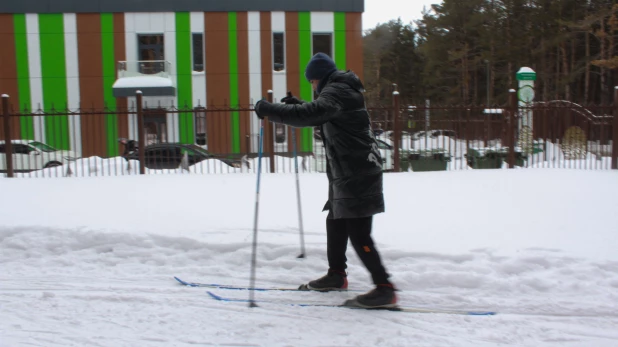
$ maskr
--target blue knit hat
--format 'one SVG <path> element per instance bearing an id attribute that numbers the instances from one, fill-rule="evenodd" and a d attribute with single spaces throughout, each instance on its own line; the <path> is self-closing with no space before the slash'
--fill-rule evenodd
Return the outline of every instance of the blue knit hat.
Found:
<path id="1" fill-rule="evenodd" d="M 305 72 L 305 76 L 308 81 L 315 80 L 321 81 L 325 77 L 329 75 L 333 72 L 337 70 L 335 62 L 327 55 L 323 53 L 316 53 L 311 59 L 307 65 Z"/>

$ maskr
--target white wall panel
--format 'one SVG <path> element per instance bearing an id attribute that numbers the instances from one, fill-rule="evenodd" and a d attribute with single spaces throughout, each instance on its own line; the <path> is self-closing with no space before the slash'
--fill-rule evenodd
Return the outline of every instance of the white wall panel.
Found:
<path id="1" fill-rule="evenodd" d="M 31 96 L 31 109 L 35 111 L 43 107 L 42 72 L 41 69 L 41 59 L 40 42 L 39 29 L 38 14 L 26 14 L 27 41 Z M 43 117 L 34 117 L 34 136 L 37 141 L 45 142 L 45 131 Z"/>

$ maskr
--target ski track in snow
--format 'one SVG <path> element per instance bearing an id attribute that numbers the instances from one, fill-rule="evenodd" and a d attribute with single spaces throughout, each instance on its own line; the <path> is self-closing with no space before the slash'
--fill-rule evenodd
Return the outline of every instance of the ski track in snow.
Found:
<path id="1" fill-rule="evenodd" d="M 432 308 L 498 311 L 497 316 L 478 316 L 355 310 L 327 307 L 301 307 L 267 303 L 251 309 L 246 303 L 214 301 L 206 293 L 207 289 L 225 297 L 248 298 L 248 291 L 183 287 L 172 276 L 195 282 L 245 286 L 249 284 L 255 183 L 255 174 L 213 175 L 164 175 L 30 179 L 0 179 L 0 190 L 6 198 L 0 204 L 0 347 L 130 346 L 321 347 L 396 346 L 503 346 L 618 347 L 618 268 L 616 219 L 618 188 L 616 172 L 572 170 L 531 169 L 385 174 L 384 188 L 388 212 L 375 217 L 373 237 L 399 293 L 400 305 Z M 300 260 L 294 174 L 269 174 L 263 176 L 260 210 L 257 287 L 294 287 L 324 274 L 327 265 L 323 205 L 327 194 L 325 174 L 303 174 L 301 178 L 305 239 L 307 258 Z M 357 293 L 255 292 L 256 299 L 339 304 Z M 370 276 L 349 247 L 349 283 L 351 289 L 370 290 Z"/>
<path id="2" fill-rule="evenodd" d="M 403 289 L 398 293 L 402 305 L 459 309 L 497 310 L 499 315 L 491 317 L 456 316 L 439 314 L 408 314 L 392 312 L 342 312 L 339 308 L 300 307 L 266 304 L 250 309 L 246 304 L 214 301 L 206 295 L 206 289 L 183 287 L 174 281 L 172 275 L 191 281 L 247 285 L 250 243 L 213 244 L 189 238 L 92 230 L 91 229 L 25 228 L 0 228 L 0 262 L 5 270 L 0 274 L 1 346 L 130 346 L 136 344 L 158 346 L 410 346 L 411 340 L 415 346 L 492 346 L 502 344 L 524 346 L 544 344 L 566 346 L 617 346 L 618 340 L 618 262 L 589 260 L 567 257 L 546 249 L 532 249 L 517 257 L 497 256 L 484 249 L 462 255 L 412 252 L 384 248 L 384 257 L 396 285 Z M 258 286 L 288 286 L 292 283 L 301 283 L 322 272 L 326 259 L 322 245 L 308 246 L 308 252 L 314 260 L 296 259 L 297 246 L 260 244 Z M 352 293 L 305 293 L 257 292 L 257 299 L 307 302 L 340 303 Z M 350 254 L 350 289 L 369 289 L 369 277 L 355 256 Z M 246 297 L 247 291 L 212 290 L 225 296 Z M 368 331 L 355 337 L 359 328 Z"/>

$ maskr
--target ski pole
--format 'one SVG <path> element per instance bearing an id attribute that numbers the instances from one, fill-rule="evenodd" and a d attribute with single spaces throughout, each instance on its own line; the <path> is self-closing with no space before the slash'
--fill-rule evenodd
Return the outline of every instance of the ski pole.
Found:
<path id="1" fill-rule="evenodd" d="M 296 132 L 293 128 L 292 133 L 293 148 L 295 167 L 295 173 L 297 200 L 298 213 L 299 225 L 300 238 L 301 248 L 301 253 L 297 258 L 305 258 L 305 249 L 304 236 L 302 214 L 301 198 L 300 187 L 299 174 L 297 153 L 296 146 Z"/>
<path id="2" fill-rule="evenodd" d="M 296 130 L 292 127 L 292 134 L 293 152 L 295 171 L 296 190 L 297 196 L 297 202 L 299 225 L 301 251 L 300 255 L 296 258 L 305 258 L 305 251 L 304 236 L 302 216 L 302 210 L 300 188 L 299 173 L 298 164 L 297 149 L 296 134 Z M 292 93 L 288 90 L 287 96 L 292 98 Z"/>
<path id="3" fill-rule="evenodd" d="M 256 267 L 257 247 L 258 221 L 260 184 L 261 174 L 262 169 L 261 166 L 262 162 L 263 146 L 264 122 L 263 118 L 260 121 L 260 130 L 258 152 L 258 166 L 256 190 L 256 196 L 254 216 L 254 228 L 252 248 L 251 269 L 250 280 L 249 303 L 249 307 L 256 307 L 258 306 L 255 302 L 254 296 L 255 290 Z"/>

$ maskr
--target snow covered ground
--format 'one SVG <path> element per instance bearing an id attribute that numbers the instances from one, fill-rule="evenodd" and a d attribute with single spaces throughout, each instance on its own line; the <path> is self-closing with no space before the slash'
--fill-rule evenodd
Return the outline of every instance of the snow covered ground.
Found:
<path id="1" fill-rule="evenodd" d="M 200 175 L 192 174 L 107 177 L 0 179 L 0 346 L 347 346 L 618 346 L 618 218 L 618 171 L 532 169 L 528 170 L 492 170 L 385 174 L 386 213 L 375 217 L 374 236 L 399 293 L 400 305 L 498 311 L 497 316 L 476 316 L 355 310 L 323 307 L 303 307 L 264 303 L 249 309 L 246 303 L 221 302 L 210 299 L 204 288 L 183 287 L 174 281 L 173 275 L 189 281 L 249 285 L 256 175 L 251 173 Z M 327 194 L 325 174 L 300 174 L 307 259 L 298 259 L 299 241 L 294 174 L 264 174 L 259 219 L 257 286 L 294 287 L 325 273 L 326 264 L 323 204 Z M 256 292 L 256 299 L 338 304 L 357 293 Z M 348 252 L 350 290 L 370 290 L 370 277 L 352 250 Z M 212 290 L 227 297 L 248 298 L 248 291 Z"/>

